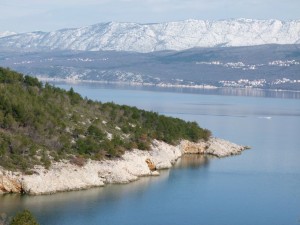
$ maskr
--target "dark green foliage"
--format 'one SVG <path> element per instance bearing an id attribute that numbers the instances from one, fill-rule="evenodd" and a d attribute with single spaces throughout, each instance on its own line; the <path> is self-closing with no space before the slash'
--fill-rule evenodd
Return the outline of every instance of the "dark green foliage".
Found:
<path id="1" fill-rule="evenodd" d="M 78 104 L 82 99 L 82 98 L 78 93 L 74 92 L 73 88 L 72 88 L 67 92 L 69 97 L 70 97 L 70 100 L 72 105 L 74 104 Z"/>
<path id="2" fill-rule="evenodd" d="M 87 130 L 87 135 L 90 136 L 91 136 L 98 139 L 102 139 L 106 136 L 105 135 L 98 127 L 94 125 L 90 125 Z"/>
<path id="3" fill-rule="evenodd" d="M 100 144 L 91 137 L 86 137 L 88 138 L 81 138 L 76 142 L 75 149 L 79 154 L 84 155 L 89 155 L 96 151 L 100 149 Z"/>
<path id="4" fill-rule="evenodd" d="M 34 77 L 28 76 L 26 75 L 24 78 L 24 84 L 28 86 L 34 86 L 40 88 L 42 88 L 42 83 L 37 80 L 39 79 L 35 78 L 32 78 Z"/>
<path id="5" fill-rule="evenodd" d="M 10 225 L 39 225 L 38 223 L 30 211 L 26 210 L 22 210 L 24 211 L 18 213 L 15 217 L 13 217 L 10 223 Z"/>
<path id="6" fill-rule="evenodd" d="M 153 112 L 149 112 L 132 107 L 110 103 L 102 103 L 84 99 L 77 93 L 72 88 L 68 91 L 53 86 L 47 83 L 43 86 L 37 79 L 14 72 L 0 67 L 0 165 L 11 170 L 19 170 L 29 173 L 34 165 L 42 165 L 47 168 L 51 167 L 51 162 L 72 157 L 99 159 L 121 156 L 125 151 L 134 148 L 149 150 L 153 139 L 161 140 L 171 144 L 176 144 L 182 139 L 194 141 L 201 139 L 206 139 L 211 135 L 209 131 L 201 128 L 194 122 L 186 122 L 180 119 L 167 117 Z"/>

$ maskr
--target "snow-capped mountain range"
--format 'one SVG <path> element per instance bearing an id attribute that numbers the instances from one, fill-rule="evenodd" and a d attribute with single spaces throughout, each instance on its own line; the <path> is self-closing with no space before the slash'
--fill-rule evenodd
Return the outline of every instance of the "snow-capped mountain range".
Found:
<path id="1" fill-rule="evenodd" d="M 300 44 L 300 20 L 287 21 L 271 20 L 234 19 L 228 20 L 213 21 L 195 20 L 190 20 L 153 24 L 123 23 L 112 22 L 108 23 L 102 23 L 80 28 L 65 29 L 49 32 L 34 32 L 9 35 L 0 33 L 0 48 L 11 49 L 18 48 L 32 50 L 78 50 L 89 51 L 110 50 L 123 51 L 150 52 L 166 50 L 182 50 L 197 47 L 212 47 L 221 46 L 225 47 L 236 46 L 248 46 L 270 44 Z"/>

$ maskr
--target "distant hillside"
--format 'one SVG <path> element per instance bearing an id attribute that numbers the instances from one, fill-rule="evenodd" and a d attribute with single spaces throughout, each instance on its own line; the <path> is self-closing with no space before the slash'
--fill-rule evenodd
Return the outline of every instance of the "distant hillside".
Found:
<path id="1" fill-rule="evenodd" d="M 135 85 L 178 86 L 186 86 L 190 87 L 200 85 L 212 85 L 218 87 L 254 87 L 268 89 L 277 89 L 300 90 L 300 79 L 299 75 L 300 67 L 300 45 L 263 45 L 259 46 L 235 47 L 196 48 L 182 51 L 167 51 L 147 53 L 105 51 L 94 52 L 86 51 L 50 51 L 40 52 L 0 51 L 0 66 L 9 67 L 27 74 L 41 78 L 64 79 L 71 81 L 82 80 L 112 82 L 121 82 Z"/>
<path id="2" fill-rule="evenodd" d="M 0 48 L 13 49 L 40 50 L 72 50 L 91 51 L 110 50 L 123 51 L 150 52 L 166 50 L 184 50 L 197 47 L 213 47 L 248 46 L 270 44 L 300 44 L 300 20 L 287 21 L 271 20 L 237 19 L 215 21 L 191 20 L 154 24 L 120 23 L 116 22 L 105 23 L 101 23 L 86 27 L 67 29 L 49 32 L 34 32 L 18 34 L 0 38 Z"/>
<path id="3" fill-rule="evenodd" d="M 44 85 L 35 78 L 6 69 L 0 67 L 0 165 L 10 170 L 20 170 L 30 173 L 30 169 L 35 165 L 44 165 L 47 169 L 53 161 L 58 161 L 64 159 L 79 164 L 87 158 L 98 160 L 121 156 L 125 151 L 135 148 L 147 150 L 153 139 L 161 140 L 175 145 L 182 139 L 194 141 L 201 139 L 208 139 L 210 132 L 201 128 L 194 122 L 189 122 L 160 115 L 124 105 L 120 106 L 113 103 L 102 103 L 84 99 L 72 89 L 68 91 L 57 88 L 48 84 Z"/>

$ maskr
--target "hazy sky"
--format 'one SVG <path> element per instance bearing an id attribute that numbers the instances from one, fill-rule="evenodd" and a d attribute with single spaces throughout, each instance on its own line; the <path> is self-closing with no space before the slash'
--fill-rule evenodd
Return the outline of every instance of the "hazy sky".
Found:
<path id="1" fill-rule="evenodd" d="M 287 20 L 296 19 L 300 19 L 300 0 L 0 0 L 0 31 L 6 31 L 6 30 L 18 32 L 34 31 L 38 30 L 47 31 L 59 29 L 67 27 L 79 27 L 102 22 L 116 21 L 117 22 L 131 22 L 148 23 L 174 21 L 189 19 L 201 19 L 216 20 L 232 18 L 276 19 Z"/>

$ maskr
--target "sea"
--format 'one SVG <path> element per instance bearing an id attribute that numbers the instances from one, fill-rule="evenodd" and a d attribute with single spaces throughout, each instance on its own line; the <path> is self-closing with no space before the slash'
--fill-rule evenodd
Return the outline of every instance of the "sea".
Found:
<path id="1" fill-rule="evenodd" d="M 186 156 L 180 159 L 172 169 L 160 171 L 161 175 L 157 177 L 144 177 L 137 181 L 126 185 L 110 185 L 103 187 L 80 191 L 74 191 L 42 196 L 22 196 L 15 194 L 0 195 L 0 212 L 12 215 L 21 209 L 30 209 L 41 225 L 181 225 L 300 225 L 300 92 L 272 91 L 249 89 L 215 89 L 209 90 L 197 89 L 164 88 L 86 83 L 54 83 L 54 85 L 68 90 L 72 87 L 83 96 L 98 101 L 129 105 L 190 121 L 196 121 L 200 126 L 211 130 L 214 136 L 252 147 L 239 155 L 223 158 L 218 158 L 198 155 Z"/>

